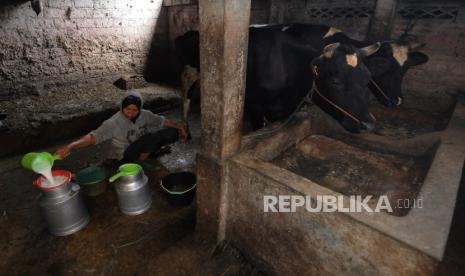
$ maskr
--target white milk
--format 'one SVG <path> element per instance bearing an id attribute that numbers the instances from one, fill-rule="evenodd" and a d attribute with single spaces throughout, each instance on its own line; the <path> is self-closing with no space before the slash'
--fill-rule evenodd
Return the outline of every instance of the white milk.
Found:
<path id="1" fill-rule="evenodd" d="M 56 185 L 54 179 L 53 174 L 52 176 L 51 166 L 50 164 L 43 162 L 45 163 L 38 164 L 36 168 L 34 168 L 35 172 L 36 172 L 43 175 L 46 179 L 50 188 Z M 45 187 L 44 184 L 44 183 L 46 181 L 42 182 L 42 186 Z"/>
<path id="2" fill-rule="evenodd" d="M 67 177 L 65 176 L 55 176 L 52 178 L 53 180 L 52 184 L 49 180 L 46 180 L 42 181 L 41 186 L 41 187 L 45 188 L 49 188 L 57 186 L 63 183 L 67 180 Z"/>

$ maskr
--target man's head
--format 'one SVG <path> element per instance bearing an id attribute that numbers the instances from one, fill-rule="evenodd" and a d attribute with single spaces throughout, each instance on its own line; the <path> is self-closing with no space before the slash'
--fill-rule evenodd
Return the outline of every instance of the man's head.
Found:
<path id="1" fill-rule="evenodd" d="M 136 95 L 132 94 L 129 94 L 122 100 L 121 109 L 124 116 L 129 119 L 132 120 L 136 119 L 138 116 L 142 105 L 142 101 L 140 97 Z"/>

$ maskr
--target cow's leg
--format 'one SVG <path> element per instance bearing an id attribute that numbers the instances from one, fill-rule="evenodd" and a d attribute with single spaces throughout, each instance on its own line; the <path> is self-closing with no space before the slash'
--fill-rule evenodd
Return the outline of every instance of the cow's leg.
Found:
<path id="1" fill-rule="evenodd" d="M 256 130 L 261 128 L 264 127 L 264 121 L 265 111 L 262 105 L 258 104 L 256 106 L 252 108 L 252 113 L 250 118 L 253 130 Z"/>
<path id="2" fill-rule="evenodd" d="M 191 100 L 193 95 L 193 91 L 199 89 L 199 73 L 198 69 L 190 66 L 186 65 L 183 70 L 181 77 L 182 88 L 183 108 L 182 118 L 185 126 L 188 132 L 188 139 L 191 138 L 188 121 L 188 116 L 191 104 Z"/>
<path id="3" fill-rule="evenodd" d="M 185 97 L 183 100 L 183 117 L 184 123 L 186 126 L 187 128 L 188 122 L 188 115 L 190 107 L 190 99 L 189 99 Z"/>
<path id="4" fill-rule="evenodd" d="M 265 110 L 263 106 L 260 102 L 247 100 L 245 104 L 245 116 L 251 125 L 253 131 L 261 128 L 264 126 L 264 122 Z"/>
<path id="5" fill-rule="evenodd" d="M 272 122 L 283 119 L 285 117 L 284 108 L 280 98 L 276 97 L 267 102 L 266 107 L 266 111 L 265 116 L 268 121 Z"/>
<path id="6" fill-rule="evenodd" d="M 263 89 L 262 94 L 262 99 L 261 104 L 264 110 L 264 120 L 270 122 L 274 122 L 281 119 L 285 117 L 285 111 L 283 102 L 280 97 L 281 93 L 282 94 L 280 90 L 272 90 L 268 89 L 268 90 Z"/>

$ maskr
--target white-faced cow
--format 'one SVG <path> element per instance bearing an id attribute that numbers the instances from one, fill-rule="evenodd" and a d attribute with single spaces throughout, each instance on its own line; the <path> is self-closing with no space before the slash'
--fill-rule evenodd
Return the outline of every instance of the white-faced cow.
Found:
<path id="1" fill-rule="evenodd" d="M 250 27 L 249 34 L 245 104 L 245 114 L 250 120 L 254 129 L 262 127 L 265 119 L 269 121 L 274 121 L 286 118 L 292 113 L 314 85 L 313 101 L 323 110 L 341 123 L 344 128 L 353 132 L 372 129 L 374 125 L 374 118 L 368 111 L 367 95 L 368 91 L 367 85 L 371 77 L 370 73 L 363 62 L 364 57 L 373 54 L 379 48 L 379 44 L 367 46 L 362 49 L 341 43 L 330 44 L 321 51 L 315 51 L 313 46 L 306 45 L 295 37 L 280 30 Z M 199 68 L 199 34 L 195 31 L 190 31 L 176 39 L 175 44 L 182 62 L 193 67 Z"/>
<path id="2" fill-rule="evenodd" d="M 414 48 L 402 38 L 391 41 L 381 43 L 381 47 L 376 53 L 369 57 L 364 61 L 372 76 L 369 85 L 370 89 L 379 102 L 388 107 L 401 105 L 403 102 L 403 96 L 401 86 L 403 78 L 408 69 L 414 66 L 428 62 L 428 56 L 421 52 L 415 51 Z M 293 35 L 307 45 L 315 48 L 321 50 L 327 45 L 339 42 L 353 45 L 357 47 L 363 47 L 372 43 L 352 39 L 336 28 L 323 25 L 316 25 L 308 24 L 294 23 L 292 24 L 283 24 L 271 26 L 264 26 L 264 28 L 278 29 L 286 33 Z"/>

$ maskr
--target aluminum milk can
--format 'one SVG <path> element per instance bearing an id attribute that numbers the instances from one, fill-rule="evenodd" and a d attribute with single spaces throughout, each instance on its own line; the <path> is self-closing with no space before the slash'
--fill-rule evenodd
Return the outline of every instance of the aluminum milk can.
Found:
<path id="1" fill-rule="evenodd" d="M 115 187 L 117 194 L 118 201 L 121 212 L 128 215 L 138 215 L 143 213 L 150 208 L 152 201 L 152 196 L 148 182 L 148 178 L 140 165 L 130 163 L 121 165 L 118 170 L 118 173 L 109 179 L 110 183 L 115 181 Z"/>
<path id="2" fill-rule="evenodd" d="M 54 186 L 50 186 L 46 185 L 46 179 L 42 176 L 37 179 L 34 183 L 41 191 L 41 195 L 39 201 L 39 205 L 41 213 L 48 225 L 48 229 L 53 235 L 60 236 L 64 236 L 72 234 L 80 230 L 86 226 L 90 220 L 89 215 L 80 192 L 80 188 L 78 184 L 71 182 L 72 174 L 71 172 L 62 170 L 54 170 L 52 173 L 53 177 L 61 177 L 65 181 Z"/>

